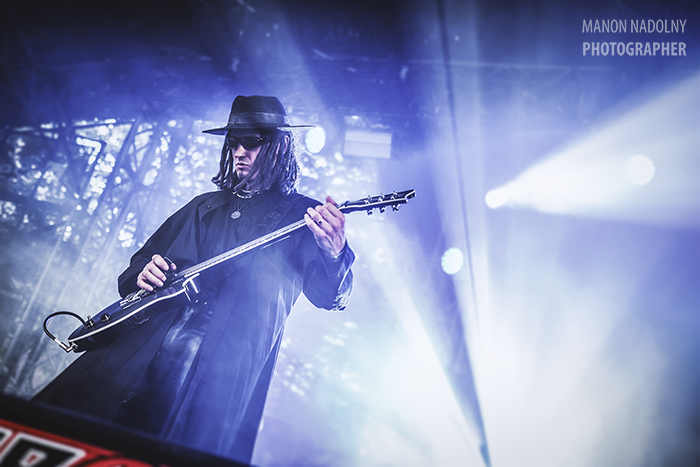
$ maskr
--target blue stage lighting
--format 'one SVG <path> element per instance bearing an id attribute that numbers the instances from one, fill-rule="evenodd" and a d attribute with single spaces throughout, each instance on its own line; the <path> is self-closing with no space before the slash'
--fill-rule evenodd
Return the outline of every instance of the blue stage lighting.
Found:
<path id="1" fill-rule="evenodd" d="M 487 192 L 484 201 L 490 209 L 506 208 L 529 209 L 549 214 L 577 216 L 698 229 L 700 225 L 700 197 L 698 193 L 697 176 L 700 160 L 698 153 L 697 109 L 700 104 L 700 74 L 696 74 L 653 95 L 647 94 L 620 104 L 611 115 L 596 125 L 597 130 L 571 142 L 527 168 L 513 179 Z"/>
<path id="2" fill-rule="evenodd" d="M 492 209 L 496 209 L 502 207 L 508 200 L 508 195 L 507 190 L 501 188 L 499 189 L 490 190 L 485 196 L 485 201 L 488 207 Z"/>
<path id="3" fill-rule="evenodd" d="M 304 141 L 306 148 L 310 153 L 315 154 L 321 151 L 325 145 L 326 139 L 326 134 L 324 129 L 320 126 L 316 126 L 307 132 L 305 136 Z"/>
<path id="4" fill-rule="evenodd" d="M 625 168 L 625 173 L 628 179 L 635 185 L 644 185 L 650 182 L 653 178 L 655 174 L 655 165 L 651 159 L 642 155 L 637 155 L 629 158 L 626 163 Z"/>
<path id="5" fill-rule="evenodd" d="M 451 275 L 455 274 L 461 270 L 464 260 L 463 254 L 460 249 L 456 248 L 451 248 L 446 250 L 441 259 L 441 265 L 444 272 Z"/>

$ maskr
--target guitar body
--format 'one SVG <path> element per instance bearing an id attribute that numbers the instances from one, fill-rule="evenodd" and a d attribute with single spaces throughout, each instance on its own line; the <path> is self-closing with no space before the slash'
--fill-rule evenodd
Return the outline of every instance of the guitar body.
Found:
<path id="1" fill-rule="evenodd" d="M 68 343 L 73 346 L 76 352 L 91 350 L 111 343 L 116 337 L 129 331 L 148 320 L 155 313 L 171 308 L 179 302 L 187 300 L 187 290 L 180 281 L 179 283 L 168 285 L 150 292 L 141 290 L 133 293 L 124 299 L 111 304 L 78 328 L 68 337 Z"/>

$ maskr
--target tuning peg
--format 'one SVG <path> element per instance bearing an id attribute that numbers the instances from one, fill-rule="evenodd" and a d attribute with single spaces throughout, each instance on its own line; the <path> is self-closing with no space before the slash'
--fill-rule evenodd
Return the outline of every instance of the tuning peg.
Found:
<path id="1" fill-rule="evenodd" d="M 395 211 L 399 211 L 399 206 L 398 204 L 396 205 L 392 205 L 392 210 Z"/>
<path id="2" fill-rule="evenodd" d="M 383 207 L 380 207 L 379 211 L 381 212 L 379 213 L 384 213 L 386 211 L 386 207 L 385 206 L 381 206 Z"/>
<path id="3" fill-rule="evenodd" d="M 373 209 L 369 209 L 367 212 L 368 215 L 372 215 L 374 210 Z"/>

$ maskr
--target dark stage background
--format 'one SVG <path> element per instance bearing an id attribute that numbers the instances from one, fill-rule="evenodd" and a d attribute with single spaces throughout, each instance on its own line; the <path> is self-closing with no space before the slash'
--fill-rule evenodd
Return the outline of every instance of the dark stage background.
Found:
<path id="1" fill-rule="evenodd" d="M 27 400 L 74 359 L 45 337 L 40 327 L 45 315 L 62 308 L 91 316 L 117 299 L 116 280 L 131 255 L 163 220 L 195 195 L 213 188 L 221 141 L 200 131 L 224 123 L 235 95 L 277 95 L 295 123 L 312 122 L 326 131 L 320 140 L 300 140 L 301 191 L 320 199 L 330 193 L 337 201 L 414 188 L 419 195 L 397 213 L 348 215 L 347 235 L 358 255 L 354 296 L 346 313 L 325 313 L 300 300 L 290 318 L 254 456 L 257 465 L 586 465 L 700 465 L 700 10 L 698 2 L 606 1 L 346 1 L 1 1 L 0 14 L 0 393 Z M 56 334 L 68 334 L 76 325 L 69 320 L 52 322 Z"/>

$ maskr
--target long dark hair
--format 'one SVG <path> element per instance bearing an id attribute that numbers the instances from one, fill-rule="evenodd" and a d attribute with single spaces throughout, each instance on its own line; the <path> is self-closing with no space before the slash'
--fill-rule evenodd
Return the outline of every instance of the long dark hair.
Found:
<path id="1" fill-rule="evenodd" d="M 225 141 L 222 147 L 219 172 L 211 181 L 221 189 L 228 189 L 233 191 L 244 190 L 254 192 L 260 192 L 275 188 L 285 194 L 293 192 L 296 186 L 299 169 L 295 155 L 293 134 L 286 131 L 275 130 L 262 133 L 266 140 L 256 158 L 247 176 L 240 181 L 235 172 L 235 164 L 233 154 L 236 148 L 230 148 Z"/>

